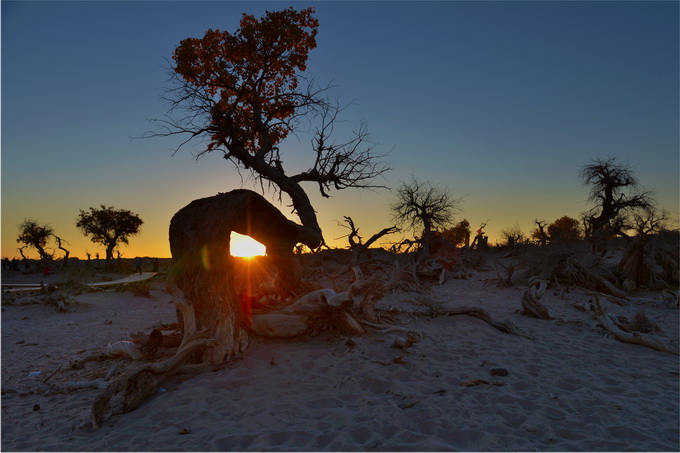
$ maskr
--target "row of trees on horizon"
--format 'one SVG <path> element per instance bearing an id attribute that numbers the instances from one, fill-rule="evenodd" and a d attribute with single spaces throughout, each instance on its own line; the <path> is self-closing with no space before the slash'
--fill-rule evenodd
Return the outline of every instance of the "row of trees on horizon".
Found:
<path id="1" fill-rule="evenodd" d="M 116 250 L 120 244 L 129 244 L 130 237 L 139 234 L 143 221 L 138 215 L 129 210 L 116 208 L 102 205 L 98 208 L 90 207 L 88 211 L 81 210 L 76 220 L 76 226 L 85 236 L 90 238 L 93 243 L 102 245 L 105 249 L 105 266 L 110 267 Z M 61 258 L 63 266 L 67 268 L 70 255 L 70 250 L 66 248 L 68 242 L 56 234 L 54 228 L 49 224 L 42 224 L 33 219 L 27 218 L 19 226 L 18 243 L 23 244 L 17 249 L 23 259 L 27 259 L 23 249 L 33 248 L 38 252 L 40 261 L 48 263 L 56 259 L 57 250 L 61 250 L 63 254 Z M 49 251 L 48 244 L 52 239 L 57 247 Z M 87 259 L 91 259 L 91 254 L 86 251 Z M 117 255 L 120 257 L 120 250 Z"/>
<path id="2" fill-rule="evenodd" d="M 604 226 L 604 240 L 614 237 L 644 236 L 678 229 L 667 210 L 656 207 L 650 192 L 637 191 L 637 182 L 630 167 L 619 163 L 613 158 L 605 160 L 595 160 L 583 168 L 581 175 L 584 184 L 590 185 L 590 199 L 600 202 L 590 210 L 582 213 L 579 219 L 564 215 L 551 223 L 542 220 L 534 219 L 535 228 L 527 236 L 517 224 L 502 230 L 496 243 L 498 247 L 526 244 L 536 244 L 541 245 L 586 240 L 596 243 L 598 237 L 595 233 L 598 218 L 606 208 L 614 214 Z M 391 206 L 393 219 L 399 227 L 404 227 L 413 231 L 415 238 L 399 241 L 403 243 L 422 243 L 429 233 L 436 233 L 457 247 L 479 247 L 486 222 L 481 224 L 473 237 L 470 221 L 464 219 L 454 222 L 454 215 L 459 212 L 461 199 L 453 197 L 448 189 L 428 183 L 423 183 L 413 176 L 410 182 L 402 182 L 397 191 L 397 199 Z M 98 208 L 91 207 L 86 211 L 81 210 L 76 221 L 77 228 L 94 243 L 104 246 L 106 251 L 106 265 L 109 266 L 120 244 L 129 244 L 130 237 L 139 234 L 143 221 L 138 215 L 128 210 L 102 205 Z M 25 259 L 24 248 L 31 247 L 38 251 L 40 261 L 49 262 L 56 259 L 57 250 L 61 250 L 63 265 L 67 266 L 70 252 L 66 247 L 68 242 L 56 234 L 50 224 L 42 224 L 32 219 L 26 219 L 19 227 L 18 243 L 23 245 L 17 249 Z M 354 238 L 361 239 L 350 217 L 345 217 L 352 229 Z M 395 226 L 384 230 L 389 234 L 400 230 Z M 51 239 L 56 246 L 49 252 L 47 245 Z M 592 174 L 600 175 L 595 179 L 585 176 Z M 355 246 L 354 240 L 350 240 L 350 246 Z M 89 261 L 91 253 L 86 252 Z"/>

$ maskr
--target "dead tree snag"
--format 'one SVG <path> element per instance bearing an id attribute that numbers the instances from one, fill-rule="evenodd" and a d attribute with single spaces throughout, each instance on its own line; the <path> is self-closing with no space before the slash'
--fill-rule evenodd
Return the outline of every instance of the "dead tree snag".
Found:
<path id="1" fill-rule="evenodd" d="M 199 330 L 211 334 L 215 340 L 213 347 L 201 350 L 201 359 L 219 365 L 239 355 L 248 346 L 249 307 L 242 305 L 234 290 L 232 258 L 229 254 L 230 236 L 232 231 L 249 236 L 265 245 L 268 254 L 278 269 L 277 286 L 284 292 L 293 293 L 299 276 L 292 251 L 299 238 L 299 226 L 284 217 L 281 212 L 257 193 L 246 190 L 236 190 L 193 201 L 176 213 L 170 223 L 170 244 L 173 261 L 166 285 L 175 302 L 184 342 Z"/>

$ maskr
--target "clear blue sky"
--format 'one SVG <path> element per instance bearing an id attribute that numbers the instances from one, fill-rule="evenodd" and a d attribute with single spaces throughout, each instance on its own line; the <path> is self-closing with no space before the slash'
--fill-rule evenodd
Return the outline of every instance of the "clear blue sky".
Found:
<path id="1" fill-rule="evenodd" d="M 241 180 L 234 168 L 217 154 L 195 161 L 189 147 L 172 156 L 179 138 L 131 140 L 153 127 L 147 120 L 164 116 L 168 106 L 159 99 L 168 86 L 167 61 L 182 38 L 202 36 L 207 28 L 235 31 L 242 12 L 259 16 L 266 10 L 314 6 L 320 23 L 317 48 L 312 51 L 308 70 L 323 82 L 333 82 L 342 100 L 355 102 L 345 115 L 347 129 L 365 117 L 379 151 L 390 151 L 393 170 L 382 183 L 393 188 L 411 175 L 446 186 L 464 198 L 458 219 L 466 217 L 474 227 L 485 221 L 492 242 L 502 229 L 517 224 L 528 234 L 536 218 L 551 222 L 564 215 L 576 217 L 589 207 L 577 171 L 592 158 L 615 155 L 635 168 L 643 186 L 654 190 L 660 205 L 677 215 L 679 199 L 678 2 L 547 2 L 24 2 L 2 1 L 2 256 L 15 256 L 17 225 L 27 216 L 52 225 L 58 234 L 70 242 L 73 256 L 104 251 L 80 235 L 74 225 L 79 210 L 102 204 L 133 210 L 145 221 L 141 234 L 121 249 L 124 255 L 169 256 L 167 230 L 172 214 L 192 200 L 241 187 Z M 335 223 L 351 215 L 365 237 L 392 224 L 388 207 L 394 196 L 388 190 L 334 192 L 332 199 L 322 199 L 313 185 L 308 187 L 328 242 L 346 233 Z M 302 169 L 312 156 L 306 137 L 286 142 L 283 161 Z"/>

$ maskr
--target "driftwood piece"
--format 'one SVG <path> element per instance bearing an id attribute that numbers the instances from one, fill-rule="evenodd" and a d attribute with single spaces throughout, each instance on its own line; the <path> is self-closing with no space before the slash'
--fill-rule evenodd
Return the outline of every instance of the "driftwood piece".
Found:
<path id="1" fill-rule="evenodd" d="M 540 299 L 545 292 L 547 285 L 547 280 L 532 279 L 530 282 L 539 284 L 538 288 L 533 285 L 523 292 L 521 300 L 522 306 L 522 314 L 539 319 L 549 320 L 552 319 L 547 308 L 540 301 Z"/>
<path id="2" fill-rule="evenodd" d="M 139 360 L 145 358 L 145 355 L 142 350 L 141 346 L 131 341 L 116 341 L 118 342 L 109 343 L 106 348 L 104 355 L 110 357 L 118 357 L 127 355 L 134 360 Z"/>
<path id="3" fill-rule="evenodd" d="M 487 311 L 479 307 L 461 307 L 456 309 L 446 311 L 447 316 L 466 315 L 482 320 L 496 329 L 502 332 L 510 334 L 524 336 L 512 323 L 506 322 L 500 322 L 493 320 Z"/>
<path id="4" fill-rule="evenodd" d="M 109 385 L 109 381 L 112 377 L 114 373 L 118 370 L 118 365 L 115 365 L 109 369 L 109 370 L 103 378 L 88 381 L 80 382 L 70 382 L 66 384 L 66 387 L 70 389 L 97 388 L 103 391 Z"/>
<path id="5" fill-rule="evenodd" d="M 146 364 L 135 370 L 128 371 L 117 378 L 95 399 L 91 412 L 91 421 L 95 430 L 100 428 L 103 424 L 113 416 L 130 412 L 156 391 L 158 384 L 163 380 L 177 373 L 189 357 L 198 349 L 212 346 L 216 341 L 205 332 L 199 331 L 186 340 L 174 356 L 163 362 Z"/>
<path id="6" fill-rule="evenodd" d="M 330 289 L 322 289 L 313 291 L 301 297 L 294 303 L 280 310 L 264 313 L 253 313 L 250 323 L 252 331 L 257 335 L 282 338 L 290 338 L 311 335 L 315 335 L 324 330 L 333 329 L 352 335 L 365 333 L 365 329 L 353 313 L 354 297 L 363 291 L 365 295 L 360 308 L 367 312 L 371 309 L 370 301 L 376 297 L 372 285 L 376 279 L 366 280 L 359 266 L 352 266 L 356 278 L 347 291 L 338 293 Z"/>
<path id="7" fill-rule="evenodd" d="M 626 343 L 635 344 L 650 348 L 659 351 L 675 355 L 680 355 L 677 347 L 671 345 L 648 334 L 637 332 L 627 332 L 618 327 L 607 314 L 606 309 L 602 304 L 597 293 L 593 293 L 594 309 L 595 318 L 599 321 L 603 328 L 609 332 L 615 338 L 619 341 Z"/>
<path id="8" fill-rule="evenodd" d="M 337 293 L 330 289 L 321 289 L 309 293 L 303 296 L 294 303 L 280 310 L 274 312 L 251 315 L 251 328 L 254 333 L 263 336 L 285 338 L 290 338 L 308 335 L 315 335 L 324 330 L 333 328 L 351 334 L 363 334 L 365 330 L 351 312 L 353 301 L 350 295 L 351 290 L 347 292 Z"/>

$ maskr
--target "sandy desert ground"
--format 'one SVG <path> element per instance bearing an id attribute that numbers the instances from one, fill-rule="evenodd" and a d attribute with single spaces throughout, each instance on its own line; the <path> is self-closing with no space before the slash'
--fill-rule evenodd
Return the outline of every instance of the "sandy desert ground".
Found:
<path id="1" fill-rule="evenodd" d="M 101 378 L 114 363 L 122 368 L 137 366 L 128 357 L 88 363 L 80 370 L 69 367 L 73 360 L 101 352 L 109 342 L 129 339 L 129 334 L 176 321 L 174 308 L 160 278 L 152 280 L 150 298 L 112 289 L 80 294 L 65 313 L 45 304 L 11 305 L 2 297 L 2 451 L 511 451 L 680 451 L 679 356 L 617 341 L 599 326 L 592 313 L 574 307 L 591 299 L 590 293 L 578 288 L 550 288 L 541 300 L 550 311 L 553 320 L 534 319 L 520 314 L 523 286 L 497 287 L 495 268 L 487 265 L 464 279 L 452 279 L 433 287 L 427 295 L 402 290 L 379 301 L 381 309 L 395 308 L 392 323 L 402 329 L 385 331 L 373 328 L 367 335 L 348 337 L 330 331 L 310 339 L 291 341 L 254 340 L 242 358 L 218 370 L 187 379 L 172 378 L 134 412 L 113 418 L 95 433 L 90 430 L 89 416 L 92 403 L 101 390 L 93 388 L 66 390 L 67 383 Z M 659 292 L 638 292 L 617 304 L 609 297 L 602 298 L 610 313 L 632 319 L 641 309 L 662 330 L 653 335 L 677 347 L 679 334 L 678 309 L 668 308 Z M 462 306 L 483 307 L 495 320 L 513 323 L 523 335 L 508 335 L 471 316 L 446 316 L 446 312 Z M 395 340 L 402 340 L 412 331 L 417 341 L 405 349 L 394 347 Z M 32 277 L 6 275 L 4 282 Z"/>

